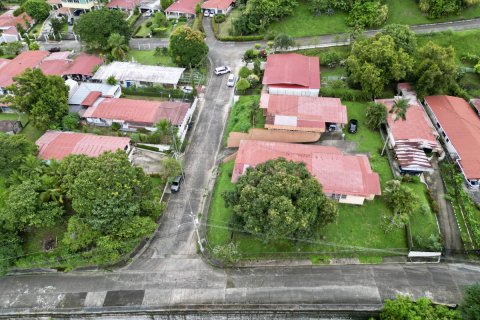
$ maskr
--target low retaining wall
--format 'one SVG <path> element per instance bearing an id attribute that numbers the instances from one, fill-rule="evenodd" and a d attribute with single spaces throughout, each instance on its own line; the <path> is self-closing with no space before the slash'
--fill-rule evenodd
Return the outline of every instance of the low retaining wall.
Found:
<path id="1" fill-rule="evenodd" d="M 320 133 L 293 131 L 270 130 L 254 128 L 255 129 L 250 129 L 248 133 L 235 132 L 231 132 L 227 140 L 227 147 L 232 148 L 238 147 L 241 140 L 252 140 L 273 141 L 278 142 L 297 143 L 301 143 L 314 142 L 319 140 L 321 135 Z"/>

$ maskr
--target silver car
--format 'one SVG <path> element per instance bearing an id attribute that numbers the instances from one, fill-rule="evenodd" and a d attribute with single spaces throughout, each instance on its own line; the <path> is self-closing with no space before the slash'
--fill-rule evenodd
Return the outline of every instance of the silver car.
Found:
<path id="1" fill-rule="evenodd" d="M 234 74 L 230 74 L 227 81 L 227 86 L 229 87 L 233 87 L 235 86 L 236 78 Z"/>

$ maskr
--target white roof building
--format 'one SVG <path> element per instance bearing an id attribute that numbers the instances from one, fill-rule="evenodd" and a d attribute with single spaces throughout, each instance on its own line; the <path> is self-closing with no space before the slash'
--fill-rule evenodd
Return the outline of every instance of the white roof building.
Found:
<path id="1" fill-rule="evenodd" d="M 119 97 L 121 93 L 121 89 L 119 85 L 112 85 L 97 83 L 81 83 L 77 88 L 73 88 L 70 92 L 71 96 L 70 96 L 68 101 L 69 105 L 80 105 L 88 97 L 90 93 L 95 92 L 99 92 L 99 96 L 104 97 L 115 97 L 115 98 Z"/>
<path id="2" fill-rule="evenodd" d="M 169 67 L 145 65 L 132 62 L 114 62 L 100 67 L 92 78 L 93 80 L 106 81 L 112 76 L 124 86 L 128 87 L 132 85 L 137 85 L 141 86 L 147 84 L 155 84 L 170 85 L 176 87 L 185 69 L 183 68 Z"/>

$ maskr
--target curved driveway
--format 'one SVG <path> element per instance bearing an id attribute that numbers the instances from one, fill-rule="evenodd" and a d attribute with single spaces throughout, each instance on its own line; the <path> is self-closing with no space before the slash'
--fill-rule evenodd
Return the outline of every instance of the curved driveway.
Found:
<path id="1" fill-rule="evenodd" d="M 459 301 L 463 287 L 480 279 L 480 267 L 463 264 L 403 264 L 318 266 L 304 267 L 264 267 L 223 270 L 213 268 L 203 262 L 197 254 L 195 222 L 198 213 L 203 211 L 203 205 L 208 191 L 212 188 L 218 153 L 232 95 L 232 90 L 226 87 L 226 76 L 210 76 L 206 92 L 201 99 L 195 121 L 196 125 L 184 158 L 186 179 L 181 191 L 171 197 L 158 232 L 148 248 L 127 267 L 112 272 L 102 271 L 9 276 L 0 279 L 0 316 L 10 317 L 12 313 L 40 311 L 62 312 L 66 310 L 103 312 L 109 310 L 117 310 L 123 312 L 134 312 L 151 309 L 161 310 L 171 308 L 191 309 L 196 310 L 207 307 L 211 309 L 234 308 L 244 309 L 281 308 L 292 310 L 306 309 L 375 310 L 381 307 L 384 298 L 393 298 L 397 293 L 410 294 L 415 297 L 427 296 L 438 302 L 455 304 Z M 225 64 L 237 69 L 240 65 L 240 57 L 244 49 L 252 44 L 220 43 L 213 39 L 206 24 L 210 50 L 209 57 L 213 66 Z"/>

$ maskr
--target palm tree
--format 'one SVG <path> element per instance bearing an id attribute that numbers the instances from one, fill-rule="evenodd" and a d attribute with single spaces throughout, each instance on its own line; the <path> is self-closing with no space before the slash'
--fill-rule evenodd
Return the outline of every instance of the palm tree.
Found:
<path id="1" fill-rule="evenodd" d="M 127 44 L 126 43 L 125 37 L 117 33 L 114 33 L 109 36 L 107 43 L 107 45 L 111 53 L 112 57 L 116 60 L 123 61 L 126 59 L 129 48 Z"/>
<path id="2" fill-rule="evenodd" d="M 390 111 L 393 115 L 392 117 L 394 121 L 398 120 L 399 118 L 403 120 L 406 120 L 406 114 L 409 107 L 409 103 L 408 100 L 404 99 L 399 99 L 394 102 L 394 103 Z"/>

